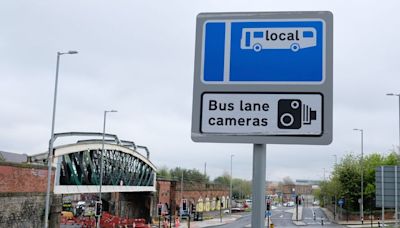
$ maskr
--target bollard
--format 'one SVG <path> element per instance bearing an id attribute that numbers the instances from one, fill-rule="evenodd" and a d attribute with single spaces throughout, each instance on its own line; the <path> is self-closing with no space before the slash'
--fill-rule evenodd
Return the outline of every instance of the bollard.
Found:
<path id="1" fill-rule="evenodd" d="M 321 220 L 321 225 L 324 226 L 324 221 L 322 217 Z"/>
<path id="2" fill-rule="evenodd" d="M 270 228 L 274 228 L 274 224 L 272 222 L 270 225 Z"/>

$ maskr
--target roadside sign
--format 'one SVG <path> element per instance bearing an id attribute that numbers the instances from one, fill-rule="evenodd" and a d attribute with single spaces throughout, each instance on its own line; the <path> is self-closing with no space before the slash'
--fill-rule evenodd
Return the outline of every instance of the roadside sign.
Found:
<path id="1" fill-rule="evenodd" d="M 252 13 L 203 13 L 198 15 L 197 20 L 192 120 L 192 139 L 197 142 L 224 142 L 266 144 L 329 144 L 332 140 L 332 52 L 333 22 L 332 13 L 325 12 L 274 12 Z"/>
<path id="2" fill-rule="evenodd" d="M 345 202 L 345 201 L 342 197 L 341 199 L 338 200 L 338 203 L 341 208 L 344 204 Z"/>

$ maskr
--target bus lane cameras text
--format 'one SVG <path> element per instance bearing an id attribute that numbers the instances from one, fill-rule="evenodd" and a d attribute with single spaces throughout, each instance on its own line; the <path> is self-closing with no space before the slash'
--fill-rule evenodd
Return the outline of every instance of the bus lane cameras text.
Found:
<path id="1" fill-rule="evenodd" d="M 246 102 L 241 99 L 235 107 L 235 103 L 218 102 L 217 100 L 209 100 L 208 105 L 208 111 L 216 111 L 231 112 L 237 110 L 244 112 L 268 112 L 270 108 L 269 103 L 260 103 Z M 211 126 L 268 126 L 268 118 L 256 117 L 210 117 L 208 120 L 208 124 Z"/>

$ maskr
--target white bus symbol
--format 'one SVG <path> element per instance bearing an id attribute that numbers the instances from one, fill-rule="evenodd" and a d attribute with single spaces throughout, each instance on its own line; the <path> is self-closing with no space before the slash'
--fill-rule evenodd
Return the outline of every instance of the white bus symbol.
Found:
<path id="1" fill-rule="evenodd" d="M 310 27 L 306 27 L 302 28 L 296 27 L 290 28 L 242 28 L 241 49 L 252 49 L 256 52 L 259 52 L 263 49 L 290 49 L 294 52 L 300 51 L 300 49 L 312 47 L 316 46 L 316 32 L 315 28 Z"/>

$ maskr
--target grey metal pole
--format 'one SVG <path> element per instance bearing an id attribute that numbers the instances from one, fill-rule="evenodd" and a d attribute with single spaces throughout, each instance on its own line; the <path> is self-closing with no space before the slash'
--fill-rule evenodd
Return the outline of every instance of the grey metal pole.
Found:
<path id="1" fill-rule="evenodd" d="M 231 153 L 230 169 L 230 188 L 229 203 L 229 212 L 231 216 L 232 214 L 232 177 L 233 179 L 232 172 L 232 160 L 234 155 L 232 154 Z"/>
<path id="2" fill-rule="evenodd" d="M 364 173 L 363 160 L 363 129 L 361 129 L 361 221 L 363 225 L 364 217 L 363 205 L 364 199 L 364 194 L 363 190 L 364 188 L 363 186 L 364 182 L 364 178 L 363 171 Z"/>
<path id="3" fill-rule="evenodd" d="M 49 143 L 48 160 L 48 168 L 47 187 L 46 196 L 45 207 L 44 228 L 48 228 L 48 224 L 50 204 L 50 199 L 51 181 L 52 165 L 53 155 L 54 139 L 55 141 L 54 133 L 55 125 L 56 105 L 57 101 L 58 81 L 60 57 L 60 56 L 64 54 L 76 54 L 79 52 L 75 51 L 70 51 L 66 52 L 57 52 L 56 70 L 55 81 L 54 97 L 53 102 L 52 123 L 51 130 L 51 135 Z"/>
<path id="4" fill-rule="evenodd" d="M 337 212 L 337 197 L 335 192 L 334 201 L 335 199 L 334 210 L 334 220 L 336 220 Z M 337 165 L 337 155 L 333 155 L 335 159 L 334 168 L 335 169 Z"/>
<path id="5" fill-rule="evenodd" d="M 181 170 L 181 184 L 180 188 L 181 186 L 180 193 L 180 199 L 181 197 L 180 204 L 181 204 L 180 207 L 180 209 L 181 207 L 180 212 L 183 212 L 183 170 Z M 182 222 L 182 213 L 180 213 L 180 219 Z"/>
<path id="6" fill-rule="evenodd" d="M 399 126 L 399 139 L 398 152 L 398 156 L 400 156 L 400 93 L 397 94 L 393 93 L 389 93 L 385 95 L 392 96 L 397 96 L 399 99 L 398 98 L 399 102 L 399 114 L 398 112 L 399 116 L 399 124 L 398 122 Z"/>
<path id="7" fill-rule="evenodd" d="M 397 228 L 398 226 L 398 182 L 397 177 L 398 179 L 397 175 L 398 167 L 396 164 L 395 169 L 395 227 Z"/>
<path id="8" fill-rule="evenodd" d="M 105 133 L 106 121 L 106 117 L 108 112 L 118 112 L 115 110 L 112 110 L 108 111 L 104 111 L 103 126 L 102 143 L 102 149 L 100 153 L 100 175 L 99 192 L 99 200 L 102 204 L 102 198 L 101 200 L 102 192 L 103 172 L 103 157 L 104 149 Z M 101 212 L 100 215 L 98 219 L 97 227 L 100 228 L 100 226 Z"/>
<path id="9" fill-rule="evenodd" d="M 266 144 L 253 144 L 253 163 L 252 186 L 252 208 L 251 223 L 251 227 L 258 228 L 265 226 L 265 191 L 266 169 Z"/>
<path id="10" fill-rule="evenodd" d="M 385 219 L 384 217 L 385 213 L 384 197 L 384 166 L 381 166 L 381 181 L 382 197 L 382 227 L 384 227 Z"/>
<path id="11" fill-rule="evenodd" d="M 104 142 L 105 135 L 106 117 L 107 111 L 104 111 L 103 126 L 102 144 L 102 148 L 100 154 L 100 175 L 99 192 L 99 201 L 102 202 L 101 197 L 102 193 L 102 189 L 103 171 L 103 160 Z M 101 213 L 97 221 L 97 228 L 100 228 L 100 225 Z"/>
<path id="12" fill-rule="evenodd" d="M 360 131 L 361 135 L 361 159 L 360 163 L 361 167 L 361 187 L 360 185 L 361 190 L 361 194 L 360 211 L 360 219 L 363 224 L 364 216 L 363 208 L 364 196 L 363 190 L 364 178 L 363 171 L 364 173 L 363 160 L 363 129 L 354 129 L 352 130 L 359 131 Z"/>
<path id="13" fill-rule="evenodd" d="M 52 168 L 51 170 L 52 164 L 52 155 L 54 139 L 55 118 L 56 110 L 57 93 L 58 83 L 59 64 L 61 52 L 57 52 L 56 74 L 55 81 L 54 99 L 53 102 L 52 122 L 51 131 L 51 135 L 49 143 L 49 148 L 48 155 L 47 160 L 48 158 L 48 168 L 47 189 L 46 195 L 45 210 L 45 218 L 44 216 L 45 226 L 43 227 L 47 228 L 48 227 L 49 217 L 48 219 L 49 213 L 50 196 L 51 182 L 51 174 Z"/>

